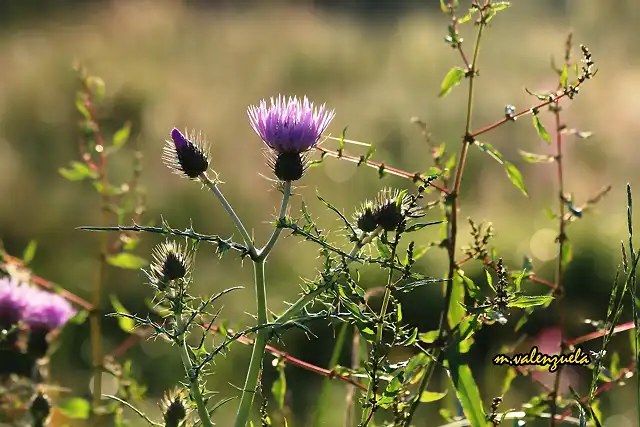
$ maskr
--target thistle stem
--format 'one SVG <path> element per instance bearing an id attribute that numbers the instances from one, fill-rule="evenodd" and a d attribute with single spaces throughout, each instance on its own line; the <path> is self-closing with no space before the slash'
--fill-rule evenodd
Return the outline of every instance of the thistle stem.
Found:
<path id="1" fill-rule="evenodd" d="M 234 426 L 239 427 L 245 427 L 250 416 L 252 404 L 260 376 L 261 368 L 270 331 L 266 327 L 258 330 L 253 346 L 250 362 Z M 268 323 L 267 314 L 267 304 L 264 265 L 267 257 L 275 245 L 281 233 L 282 229 L 276 226 L 265 247 L 257 252 L 251 243 L 246 241 L 247 245 L 251 247 L 255 257 L 253 255 L 255 285 L 257 308 L 257 325 L 263 325 Z M 291 181 L 284 182 L 283 196 L 278 221 L 279 222 L 285 218 L 292 185 Z M 227 210 L 231 214 L 232 210 L 230 206 Z M 224 200 L 220 192 L 221 201 Z"/>
<path id="2" fill-rule="evenodd" d="M 267 243 L 258 253 L 258 259 L 265 259 L 271 251 L 275 245 L 282 231 L 282 228 L 278 226 L 280 224 L 277 224 L 270 237 Z M 286 217 L 286 211 L 291 193 L 292 184 L 291 181 L 285 181 L 283 191 L 283 195 L 281 207 L 278 219 L 278 223 Z"/>
<path id="3" fill-rule="evenodd" d="M 218 199 L 232 220 L 234 224 L 242 236 L 244 241 L 248 248 L 251 258 L 254 259 L 257 257 L 257 252 L 253 240 L 247 231 L 244 225 L 229 203 L 226 199 L 221 191 L 218 187 L 216 181 L 213 181 L 204 173 L 199 176 L 200 181 L 210 189 Z"/>
<path id="4" fill-rule="evenodd" d="M 258 329 L 257 335 L 254 341 L 250 362 L 234 426 L 237 427 L 245 427 L 249 418 L 253 401 L 257 386 L 260 374 L 262 361 L 267 343 L 267 337 L 270 332 L 267 328 Z M 264 269 L 264 259 L 254 262 L 254 268 L 257 304 L 258 311 L 257 324 L 262 325 L 267 323 L 267 314 L 266 293 Z"/>
<path id="5" fill-rule="evenodd" d="M 213 427 L 214 425 L 211 420 L 199 386 L 197 377 L 194 377 L 193 366 L 189 353 L 185 337 L 184 324 L 181 314 L 179 312 L 175 317 L 177 329 L 181 335 L 180 344 L 180 351 L 181 357 L 190 388 L 191 394 L 195 400 L 200 421 L 203 427 Z"/>
<path id="6" fill-rule="evenodd" d="M 382 306 L 379 315 L 376 336 L 376 344 L 380 347 L 382 344 L 384 325 L 384 319 L 387 313 L 389 304 L 391 298 L 392 284 L 393 268 L 390 268 L 383 298 Z M 366 411 L 363 411 L 361 421 L 365 427 L 370 419 L 371 420 L 376 409 L 376 406 L 371 406 L 371 413 L 367 416 Z M 370 381 L 366 395 L 365 402 L 369 402 L 374 393 L 374 381 Z M 395 258 L 399 237 L 396 235 L 392 248 L 391 255 L 389 259 L 392 264 Z"/>

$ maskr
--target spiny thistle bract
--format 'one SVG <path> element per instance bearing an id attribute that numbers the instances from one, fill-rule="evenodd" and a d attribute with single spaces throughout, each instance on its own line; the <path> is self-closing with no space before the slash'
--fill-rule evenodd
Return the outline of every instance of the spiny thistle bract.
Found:
<path id="1" fill-rule="evenodd" d="M 201 133 L 197 134 L 193 131 L 188 138 L 180 132 L 177 128 L 173 128 L 170 134 L 172 140 L 167 140 L 163 150 L 163 160 L 166 165 L 176 173 L 185 176 L 190 179 L 196 179 L 202 174 L 207 171 L 209 165 L 208 156 L 208 147 L 204 138 Z"/>
<path id="2" fill-rule="evenodd" d="M 294 181 L 300 179 L 304 174 L 308 165 L 308 159 L 306 153 L 318 144 L 321 136 L 335 116 L 334 110 L 327 110 L 324 104 L 316 109 L 306 96 L 301 100 L 296 97 L 291 97 L 287 100 L 280 94 L 276 99 L 272 98 L 269 107 L 263 98 L 257 106 L 253 105 L 248 108 L 249 121 L 252 127 L 269 149 L 267 153 L 269 165 L 278 179 L 282 181 Z"/>
<path id="3" fill-rule="evenodd" d="M 421 217 L 423 214 L 420 208 L 415 205 L 415 197 L 391 188 L 386 188 L 379 192 L 375 200 L 364 202 L 355 214 L 354 217 L 357 227 L 364 232 L 373 232 L 378 226 L 387 231 L 395 231 L 405 219 Z"/>
<path id="4" fill-rule="evenodd" d="M 192 265 L 193 255 L 187 250 L 182 248 L 181 245 L 173 241 L 167 241 L 156 246 L 153 251 L 153 262 L 145 273 L 150 281 L 150 284 L 155 287 L 160 291 L 164 291 L 171 283 L 179 279 L 188 279 Z"/>
<path id="5" fill-rule="evenodd" d="M 162 412 L 166 427 L 178 427 L 182 421 L 186 419 L 191 409 L 185 399 L 185 394 L 183 390 L 177 388 L 167 392 L 160 402 L 160 407 Z"/>

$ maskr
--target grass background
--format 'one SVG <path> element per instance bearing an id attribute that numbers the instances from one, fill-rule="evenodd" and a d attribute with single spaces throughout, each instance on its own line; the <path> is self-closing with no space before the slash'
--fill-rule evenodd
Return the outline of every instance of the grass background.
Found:
<path id="1" fill-rule="evenodd" d="M 148 220 L 164 216 L 173 227 L 187 227 L 191 219 L 197 231 L 238 236 L 214 198 L 199 186 L 170 174 L 160 161 L 162 144 L 173 126 L 203 130 L 212 147 L 212 167 L 222 176 L 224 193 L 260 242 L 268 237 L 280 197 L 259 174 L 268 175 L 260 141 L 247 124 L 246 106 L 277 93 L 303 95 L 337 110 L 329 132 L 336 136 L 348 125 L 347 137 L 376 144 L 374 159 L 410 171 L 427 171 L 430 151 L 410 118 L 416 115 L 427 123 L 435 139 L 457 149 L 464 124 L 465 90 L 455 90 L 444 99 L 436 98 L 442 78 L 460 59 L 443 41 L 448 23 L 434 0 L 396 10 L 382 7 L 368 14 L 371 4 L 353 2 L 353 8 L 320 7 L 309 1 L 234 3 L 124 0 L 120 1 L 75 3 L 62 7 L 53 2 L 5 2 L 0 33 L 0 190 L 0 236 L 8 252 L 19 255 L 31 238 L 38 241 L 35 272 L 88 299 L 91 292 L 97 253 L 97 235 L 74 230 L 75 226 L 99 223 L 99 200 L 89 186 L 65 181 L 57 169 L 77 157 L 77 114 L 74 104 L 77 82 L 71 65 L 77 59 L 107 82 L 107 99 L 101 113 L 106 134 L 132 119 L 134 139 L 113 164 L 112 175 L 124 182 L 129 176 L 135 146 L 144 152 L 142 184 L 148 189 Z M 523 109 L 537 102 L 524 91 L 556 87 L 549 57 L 561 58 L 567 32 L 591 49 L 599 72 L 562 115 L 569 126 L 595 132 L 588 140 L 567 139 L 565 153 L 566 188 L 581 203 L 609 183 L 614 189 L 595 211 L 568 228 L 575 255 L 566 277 L 569 336 L 590 332 L 583 319 L 604 317 L 610 285 L 618 260 L 619 240 L 625 237 L 625 182 L 637 188 L 640 96 L 640 3 L 633 0 L 610 2 L 515 0 L 513 6 L 496 17 L 486 32 L 481 50 L 473 129 L 502 118 L 507 103 Z M 509 267 L 518 268 L 524 255 L 531 255 L 539 275 L 553 281 L 553 259 L 555 223 L 546 218 L 543 208 L 556 206 L 555 165 L 525 165 L 519 158 L 518 149 L 539 153 L 554 152 L 535 133 L 529 116 L 482 136 L 481 141 L 491 143 L 521 169 L 531 197 L 525 198 L 509 183 L 502 168 L 479 150 L 471 150 L 463 186 L 461 218 L 493 221 L 497 236 L 493 242 Z M 329 158 L 300 181 L 292 212 L 305 200 L 326 229 L 340 226 L 315 200 L 316 190 L 349 215 L 364 198 L 370 198 L 384 185 L 411 188 L 407 181 L 389 176 L 380 182 L 375 171 Z M 251 323 L 255 304 L 251 291 L 252 269 L 232 255 L 219 261 L 205 245 L 198 255 L 195 292 L 204 294 L 241 284 L 248 288 L 225 297 L 223 316 L 239 324 Z M 280 241 L 267 266 L 270 308 L 277 311 L 296 298 L 302 277 L 313 277 L 318 266 L 314 246 L 291 237 Z M 153 413 L 159 395 L 183 376 L 179 359 L 165 343 L 148 342 L 131 351 L 137 377 L 149 387 L 148 409 Z M 79 393 L 87 393 L 90 359 L 87 327 L 70 327 L 54 360 L 54 379 Z M 489 364 L 499 342 L 516 340 L 511 323 L 478 336 L 473 365 L 486 405 L 500 390 L 504 371 Z M 320 379 L 291 366 L 288 371 L 293 425 L 302 426 L 310 418 Z M 145 313 L 144 298 L 151 296 L 141 273 L 111 269 L 107 281 L 108 292 L 116 294 L 131 312 Z M 240 346 L 216 364 L 209 386 L 227 396 L 243 383 L 250 349 Z M 302 359 L 326 367 L 332 347 L 332 332 L 320 324 L 313 326 L 320 338 L 309 342 L 302 334 L 288 333 L 285 350 Z M 414 294 L 408 318 L 425 330 L 436 329 L 440 305 L 440 286 Z M 609 425 L 623 426 L 634 417 L 632 387 L 621 387 L 603 397 L 604 413 L 617 416 Z M 445 253 L 433 248 L 420 262 L 420 269 L 436 278 L 445 275 Z M 516 407 L 529 392 L 541 391 L 526 378 L 518 378 L 505 406 Z M 553 308 L 534 317 L 524 332 L 533 337 L 555 323 Z M 114 319 L 106 319 L 104 340 L 107 351 L 125 338 Z M 338 383 L 333 387 L 336 412 L 327 426 L 341 421 L 345 387 Z M 422 425 L 437 425 L 434 405 L 425 405 Z M 147 235 L 138 253 L 145 257 L 160 238 Z M 613 340 L 622 349 L 623 364 L 629 361 L 627 334 Z M 236 406 L 228 405 L 216 422 L 227 426 Z M 365 277 L 364 285 L 376 286 L 382 277 L 373 273 Z M 468 24 L 462 34 L 469 43 L 474 39 L 474 28 Z M 428 230 L 420 235 L 423 245 L 438 235 Z M 543 123 L 552 131 L 551 115 L 542 115 Z M 266 383 L 275 375 L 267 368 Z M 542 291 L 530 283 L 530 293 Z M 459 241 L 467 242 L 465 227 Z"/>

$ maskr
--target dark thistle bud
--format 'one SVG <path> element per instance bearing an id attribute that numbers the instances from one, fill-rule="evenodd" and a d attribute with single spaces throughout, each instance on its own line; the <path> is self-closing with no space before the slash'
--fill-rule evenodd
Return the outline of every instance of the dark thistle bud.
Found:
<path id="1" fill-rule="evenodd" d="M 308 163 L 307 155 L 295 152 L 282 152 L 275 155 L 271 154 L 268 155 L 268 163 L 276 176 L 281 181 L 295 181 L 300 179 L 306 171 Z"/>
<path id="2" fill-rule="evenodd" d="M 375 212 L 377 224 L 386 231 L 391 231 L 396 230 L 405 218 L 403 208 L 403 201 L 398 191 L 397 190 L 385 189 L 379 195 L 378 205 Z"/>
<path id="3" fill-rule="evenodd" d="M 375 207 L 373 202 L 368 201 L 363 203 L 361 207 L 354 216 L 354 218 L 356 221 L 357 228 L 366 233 L 372 232 L 378 227 L 376 215 L 375 216 L 374 212 Z"/>
<path id="4" fill-rule="evenodd" d="M 51 406 L 49 402 L 48 397 L 42 392 L 38 392 L 31 402 L 30 413 L 33 418 L 34 422 L 34 426 L 38 427 L 46 425 L 51 411 Z"/>
<path id="5" fill-rule="evenodd" d="M 160 403 L 160 405 L 163 415 L 165 423 L 165 427 L 178 427 L 182 421 L 186 418 L 189 412 L 189 409 L 185 400 L 183 391 L 178 389 L 174 389 L 165 394 Z"/>
<path id="6" fill-rule="evenodd" d="M 207 146 L 201 134 L 196 135 L 194 131 L 188 138 L 184 135 L 175 127 L 171 132 L 171 141 L 167 140 L 163 150 L 163 162 L 176 173 L 183 175 L 191 179 L 196 179 L 202 174 L 207 171 L 209 164 L 208 159 Z"/>
<path id="7" fill-rule="evenodd" d="M 417 218 L 423 216 L 421 209 L 415 204 L 419 196 L 415 196 L 407 195 L 405 191 L 400 192 L 389 188 L 382 190 L 374 201 L 366 201 L 354 215 L 358 228 L 365 232 L 370 232 L 379 227 L 387 231 L 395 231 L 407 218 Z"/>
<path id="8" fill-rule="evenodd" d="M 157 246 L 153 251 L 153 262 L 150 266 L 149 271 L 145 272 L 151 283 L 154 286 L 160 291 L 164 291 L 170 283 L 177 280 L 187 278 L 190 272 L 193 258 L 191 253 L 184 249 L 178 244 L 172 241 L 167 241 Z"/>
<path id="9" fill-rule="evenodd" d="M 300 179 L 304 174 L 308 166 L 308 158 L 306 154 L 320 143 L 320 138 L 335 115 L 333 110 L 327 111 L 324 104 L 317 108 L 305 97 L 301 100 L 296 97 L 291 97 L 287 99 L 281 95 L 276 99 L 272 98 L 269 107 L 264 99 L 256 106 L 250 106 L 247 110 L 250 124 L 268 148 L 267 156 L 269 165 L 278 179 L 282 181 L 294 181 Z"/>

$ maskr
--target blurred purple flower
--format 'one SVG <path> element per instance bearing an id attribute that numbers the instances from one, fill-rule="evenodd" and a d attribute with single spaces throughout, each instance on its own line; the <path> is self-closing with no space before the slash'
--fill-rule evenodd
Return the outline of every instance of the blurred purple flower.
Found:
<path id="1" fill-rule="evenodd" d="M 32 328 L 37 329 L 52 330 L 61 327 L 76 313 L 69 302 L 59 295 L 46 292 L 40 291 L 33 300 L 28 303 L 24 310 L 22 317 L 23 322 Z"/>
<path id="2" fill-rule="evenodd" d="M 59 295 L 38 289 L 9 277 L 0 278 L 0 324 L 9 326 L 22 321 L 31 327 L 51 330 L 61 326 L 76 313 L 70 303 Z"/>
<path id="3" fill-rule="evenodd" d="M 289 152 L 302 153 L 309 150 L 315 146 L 335 115 L 334 110 L 327 111 L 324 104 L 317 108 L 305 96 L 302 101 L 295 97 L 289 97 L 288 101 L 280 94 L 277 99 L 271 98 L 271 105 L 267 106 L 266 100 L 262 100 L 258 106 L 249 106 L 248 111 L 249 120 L 252 127 L 268 147 L 279 152 Z"/>
<path id="4" fill-rule="evenodd" d="M 16 280 L 8 277 L 4 277 L 0 279 L 0 326 L 7 327 L 18 323 L 21 319 L 23 312 L 26 307 L 36 294 L 38 290 Z"/>

